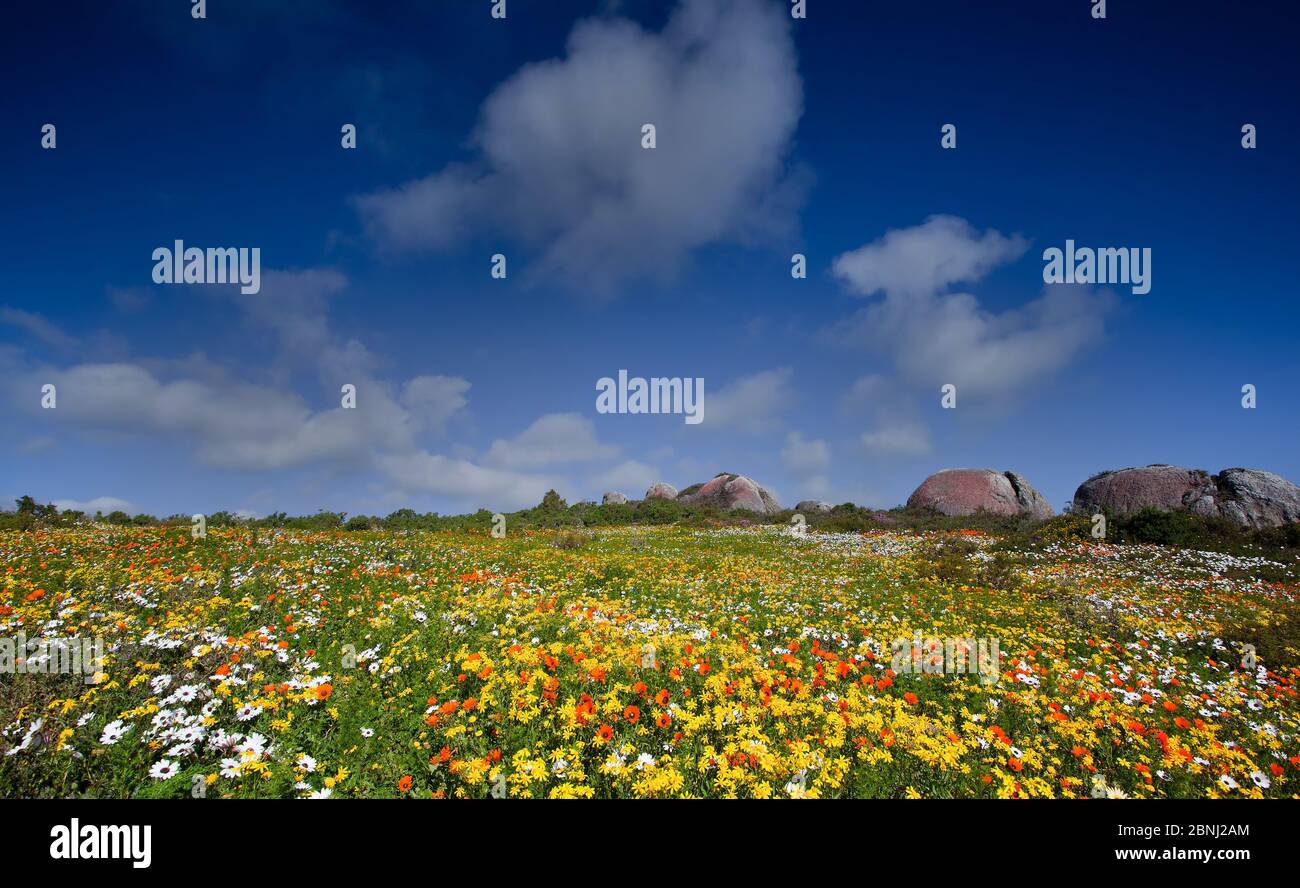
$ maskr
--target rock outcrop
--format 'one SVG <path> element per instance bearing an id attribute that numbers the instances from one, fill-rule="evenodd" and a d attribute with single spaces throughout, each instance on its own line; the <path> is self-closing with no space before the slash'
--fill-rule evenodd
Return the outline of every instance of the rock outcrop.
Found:
<path id="1" fill-rule="evenodd" d="M 1039 519 L 1051 517 L 1055 512 L 1044 498 L 1022 477 L 1011 471 L 1000 473 L 984 469 L 948 469 L 930 476 L 914 491 L 907 501 L 908 507 L 927 507 L 950 516 L 967 516 L 982 511 L 1003 515 L 1024 515 Z"/>
<path id="2" fill-rule="evenodd" d="M 1273 473 L 1254 469 L 1228 468 L 1213 476 L 1201 470 L 1158 464 L 1099 473 L 1082 483 L 1076 491 L 1072 511 L 1079 514 L 1091 514 L 1102 510 L 1117 514 L 1129 514 L 1148 507 L 1162 511 L 1183 511 L 1209 518 L 1223 518 L 1245 527 L 1274 527 L 1300 520 L 1300 487 Z"/>
<path id="3" fill-rule="evenodd" d="M 831 512 L 833 508 L 832 504 L 822 501 L 810 500 L 806 500 L 798 503 L 795 508 L 798 512 L 809 514 L 825 514 Z"/>
<path id="4" fill-rule="evenodd" d="M 605 492 L 602 499 L 602 504 L 606 505 L 617 504 L 626 504 L 628 500 L 627 496 L 619 492 Z"/>
<path id="5" fill-rule="evenodd" d="M 772 494 L 748 477 L 729 473 L 721 473 L 707 482 L 689 487 L 677 496 L 678 502 L 694 505 L 710 505 L 720 509 L 742 509 L 762 514 L 768 514 L 781 511 L 781 507 Z"/>
<path id="6" fill-rule="evenodd" d="M 678 495 L 676 488 L 671 485 L 664 482 L 655 482 L 647 491 L 645 495 L 645 499 L 676 499 Z"/>

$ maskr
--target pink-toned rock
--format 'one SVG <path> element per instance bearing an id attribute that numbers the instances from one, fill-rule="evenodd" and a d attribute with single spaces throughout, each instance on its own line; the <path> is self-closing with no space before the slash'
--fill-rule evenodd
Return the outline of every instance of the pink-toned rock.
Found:
<path id="1" fill-rule="evenodd" d="M 1091 513 L 1103 509 L 1116 514 L 1128 514 L 1144 508 L 1153 508 L 1164 511 L 1186 510 L 1208 515 L 1216 511 L 1208 503 L 1198 505 L 1208 490 L 1210 479 L 1207 472 L 1166 465 L 1151 465 L 1101 473 L 1086 480 L 1077 490 L 1074 499 L 1074 511 Z"/>
<path id="2" fill-rule="evenodd" d="M 657 498 L 664 499 L 676 499 L 678 494 L 676 488 L 671 485 L 664 482 L 655 482 L 647 491 L 645 495 L 645 500 Z"/>
<path id="3" fill-rule="evenodd" d="M 1040 519 L 1051 517 L 1055 513 L 1044 498 L 1018 474 L 1011 472 L 999 473 L 984 469 L 951 469 L 941 471 L 927 478 L 908 499 L 907 506 L 929 508 L 950 516 L 968 516 L 981 511 L 1003 515 L 1024 515 Z"/>
<path id="4" fill-rule="evenodd" d="M 729 473 L 721 473 L 710 480 L 678 495 L 678 501 L 694 505 L 708 505 L 721 509 L 742 509 L 763 514 L 779 512 L 782 508 L 771 493 L 748 477 Z"/>
<path id="5" fill-rule="evenodd" d="M 1205 471 L 1160 464 L 1100 473 L 1086 480 L 1076 491 L 1072 511 L 1085 515 L 1107 510 L 1113 514 L 1131 514 L 1147 507 L 1163 511 L 1184 511 L 1210 518 L 1223 518 L 1247 527 L 1273 527 L 1300 520 L 1300 487 L 1275 474 L 1255 469 L 1229 468 L 1214 476 Z"/>

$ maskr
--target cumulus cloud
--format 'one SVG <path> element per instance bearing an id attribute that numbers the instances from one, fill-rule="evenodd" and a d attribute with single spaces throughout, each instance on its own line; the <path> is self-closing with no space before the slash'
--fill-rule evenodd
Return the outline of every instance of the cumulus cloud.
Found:
<path id="1" fill-rule="evenodd" d="M 797 476 L 805 478 L 826 471 L 829 467 L 831 459 L 829 445 L 823 440 L 806 440 L 799 431 L 792 431 L 787 434 L 786 445 L 781 452 L 781 459 L 786 468 Z"/>
<path id="2" fill-rule="evenodd" d="M 80 511 L 92 516 L 97 512 L 108 514 L 115 511 L 130 513 L 136 511 L 132 503 L 124 499 L 108 496 L 102 496 L 86 501 L 81 501 L 70 499 L 57 499 L 52 502 L 60 511 Z"/>
<path id="3" fill-rule="evenodd" d="M 461 411 L 469 403 L 466 394 L 472 385 L 463 378 L 439 375 L 431 376 L 426 375 L 412 378 L 403 385 L 400 400 L 419 425 L 442 431 L 450 418 Z"/>
<path id="4" fill-rule="evenodd" d="M 996 266 L 1021 256 L 1028 242 L 993 231 L 981 233 L 963 220 L 938 215 L 913 228 L 891 231 L 879 240 L 835 259 L 833 271 L 854 292 L 865 297 L 882 291 L 885 297 L 837 325 L 833 337 L 871 349 L 892 361 L 904 382 L 933 388 L 946 383 L 956 384 L 960 396 L 992 399 L 1009 394 L 1062 368 L 1103 334 L 1105 318 L 1114 304 L 1110 294 L 1061 286 L 1047 286 L 1039 297 L 1019 307 L 996 313 L 983 308 L 972 294 L 941 292 L 952 283 L 977 281 Z"/>
<path id="5" fill-rule="evenodd" d="M 791 382 L 792 372 L 791 368 L 778 368 L 742 377 L 726 385 L 713 394 L 706 394 L 704 401 L 704 419 L 699 428 L 761 435 L 779 426 L 779 414 L 793 404 L 795 398 Z"/>
<path id="6" fill-rule="evenodd" d="M 533 469 L 561 463 L 583 462 L 617 457 L 618 449 L 611 445 L 602 444 L 597 438 L 593 421 L 576 413 L 561 413 L 542 416 L 513 439 L 496 439 L 483 459 L 487 465 L 518 469 Z"/>
<path id="7" fill-rule="evenodd" d="M 832 271 L 856 293 L 865 297 L 880 292 L 904 296 L 934 294 L 954 283 L 976 281 L 1001 264 L 1019 258 L 1028 247 L 1028 241 L 1018 235 L 1006 236 L 992 230 L 981 234 L 965 220 L 947 215 L 934 215 L 917 227 L 890 230 L 881 239 L 840 255 L 833 262 Z"/>
<path id="8" fill-rule="evenodd" d="M 650 32 L 623 18 L 602 18 L 580 21 L 571 32 L 564 57 L 523 66 L 485 100 L 471 141 L 475 157 L 394 188 L 361 196 L 354 201 L 367 232 L 382 247 L 399 251 L 448 249 L 477 234 L 507 234 L 537 254 L 535 273 L 602 290 L 627 279 L 668 274 L 695 248 L 718 243 L 747 243 L 790 230 L 801 196 L 800 177 L 787 169 L 787 157 L 802 108 L 802 90 L 788 16 L 779 4 L 750 0 L 682 0 L 661 33 Z M 641 148 L 642 125 L 657 127 L 657 148 Z"/>
<path id="9" fill-rule="evenodd" d="M 929 433 L 921 423 L 903 422 L 899 424 L 883 426 L 862 434 L 859 441 L 867 451 L 881 455 L 897 455 L 908 456 L 923 455 L 930 452 L 932 448 Z"/>
<path id="10" fill-rule="evenodd" d="M 898 457 L 924 455 L 933 449 L 928 429 L 917 418 L 915 400 L 901 387 L 881 374 L 873 373 L 857 378 L 843 398 L 843 407 L 849 414 L 871 416 L 872 428 L 859 437 L 859 443 L 868 454 L 877 457 Z"/>
<path id="11" fill-rule="evenodd" d="M 540 476 L 481 466 L 467 460 L 451 458 L 423 451 L 380 456 L 378 467 L 407 491 L 452 497 L 472 505 L 503 509 L 515 509 L 537 504 L 548 489 L 562 487 L 562 481 L 553 477 Z"/>
<path id="12" fill-rule="evenodd" d="M 308 467 L 377 472 L 399 498 L 416 492 L 452 496 L 471 506 L 512 507 L 535 502 L 557 479 L 512 470 L 514 466 L 537 467 L 551 462 L 616 456 L 617 450 L 597 443 L 587 427 L 587 440 L 562 433 L 573 426 L 545 417 L 515 439 L 497 443 L 501 467 L 487 467 L 429 452 L 420 443 L 424 433 L 441 431 L 468 406 L 469 381 L 456 376 L 422 375 L 399 382 L 385 380 L 374 371 L 378 362 L 362 343 L 339 335 L 328 322 L 328 299 L 346 288 L 348 280 L 335 271 L 312 269 L 301 271 L 267 271 L 261 300 L 230 295 L 253 328 L 271 331 L 278 347 L 271 357 L 285 371 L 270 377 L 296 378 L 302 370 L 313 370 L 325 384 L 326 407 L 315 406 L 287 384 L 246 382 L 200 353 L 180 360 L 85 361 L 62 367 L 33 363 L 21 348 L 0 347 L 0 393 L 16 411 L 39 414 L 43 423 L 96 437 L 180 441 L 200 464 L 245 472 L 261 472 Z M 58 392 L 58 409 L 45 412 L 30 394 L 53 382 Z M 356 385 L 355 408 L 344 409 L 339 402 L 341 382 Z M 9 318 L 31 326 L 33 316 L 19 312 Z"/>
<path id="13" fill-rule="evenodd" d="M 65 369 L 49 369 L 33 374 L 25 384 L 26 390 L 39 390 L 40 383 L 53 382 L 59 394 L 58 410 L 48 412 L 49 421 L 95 431 L 129 434 L 176 435 L 193 441 L 198 458 L 209 465 L 241 469 L 262 470 L 295 466 L 326 460 L 362 457 L 376 444 L 382 447 L 409 446 L 409 431 L 402 416 L 393 413 L 384 399 L 374 399 L 371 407 L 355 411 L 333 410 L 313 412 L 297 394 L 283 390 L 231 381 L 221 385 L 192 379 L 160 380 L 144 368 L 130 363 L 77 364 Z"/>
<path id="14" fill-rule="evenodd" d="M 624 493 L 631 499 L 639 499 L 649 486 L 662 477 L 657 468 L 637 460 L 626 460 L 606 470 L 597 473 L 591 478 L 589 489 L 592 494 L 598 496 L 607 491 L 616 491 Z"/>

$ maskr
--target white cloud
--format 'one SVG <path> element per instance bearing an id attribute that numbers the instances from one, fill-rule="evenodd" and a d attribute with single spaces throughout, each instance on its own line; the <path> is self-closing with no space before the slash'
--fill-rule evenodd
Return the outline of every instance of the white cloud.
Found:
<path id="1" fill-rule="evenodd" d="M 788 16 L 779 4 L 750 0 L 682 0 L 661 33 L 652 33 L 625 19 L 586 19 L 573 28 L 564 58 L 525 65 L 485 100 L 472 141 L 476 156 L 471 164 L 451 164 L 429 176 L 355 200 L 368 234 L 384 248 L 399 250 L 448 249 L 477 233 L 506 233 L 540 254 L 536 272 L 602 291 L 625 279 L 669 274 L 693 249 L 713 243 L 744 243 L 790 230 L 802 190 L 784 163 L 802 110 L 802 90 Z M 641 148 L 641 127 L 648 122 L 657 127 L 657 148 Z"/>
<path id="2" fill-rule="evenodd" d="M 932 446 L 928 430 L 916 417 L 915 399 L 911 397 L 897 384 L 880 374 L 872 373 L 856 379 L 843 399 L 843 409 L 854 414 L 864 414 L 873 418 L 873 429 L 861 435 L 858 441 L 868 453 L 876 457 L 918 455 L 931 452 Z"/>
<path id="3" fill-rule="evenodd" d="M 835 259 L 834 272 L 861 296 L 884 290 L 884 299 L 854 314 L 833 329 L 833 338 L 871 349 L 891 360 L 905 383 L 934 390 L 947 382 L 957 386 L 959 400 L 970 397 L 994 400 L 1014 392 L 1062 368 L 1101 336 L 1114 299 L 1108 294 L 1061 286 L 1045 287 L 1041 296 L 1025 305 L 998 313 L 983 309 L 972 294 L 939 292 L 953 282 L 978 280 L 995 266 L 1022 255 L 1027 242 L 992 231 L 981 234 L 963 220 L 938 216 L 917 227 L 889 232 L 884 238 Z"/>
<path id="4" fill-rule="evenodd" d="M 513 439 L 496 439 L 484 457 L 485 464 L 515 469 L 533 469 L 560 463 L 583 462 L 612 458 L 618 455 L 618 448 L 601 443 L 597 438 L 593 421 L 576 413 L 563 413 L 543 415 Z"/>
<path id="5" fill-rule="evenodd" d="M 533 504 L 558 480 L 476 465 L 473 461 L 430 453 L 419 443 L 422 432 L 440 431 L 467 406 L 470 382 L 457 376 L 423 375 L 395 385 L 372 373 L 378 363 L 362 343 L 336 335 L 329 324 L 326 300 L 347 286 L 346 278 L 333 271 L 311 269 L 297 272 L 267 271 L 260 300 L 233 297 L 253 327 L 274 332 L 279 349 L 271 356 L 286 372 L 269 375 L 284 380 L 303 368 L 314 369 L 324 384 L 328 407 L 319 410 L 287 385 L 251 383 L 232 378 L 231 372 L 198 353 L 185 359 L 85 362 L 62 367 L 36 365 L 19 349 L 0 346 L 0 397 L 7 395 L 13 409 L 41 415 L 42 421 L 102 439 L 105 435 L 131 440 L 178 441 L 200 464 L 253 473 L 304 467 L 375 472 L 403 489 L 393 494 L 428 493 L 455 497 L 472 507 L 487 504 L 504 509 Z M 558 460 L 542 456 L 547 432 L 558 430 L 553 422 L 540 421 L 513 442 L 502 442 L 504 461 L 536 465 Z M 548 442 L 552 448 L 569 448 L 564 459 L 607 458 L 618 452 L 595 442 L 558 435 Z M 57 385 L 58 408 L 45 412 L 31 395 L 47 382 Z M 344 409 L 339 403 L 341 381 L 356 385 L 356 408 Z"/>
<path id="6" fill-rule="evenodd" d="M 799 431 L 792 431 L 787 434 L 787 442 L 781 453 L 781 458 L 786 468 L 800 478 L 807 478 L 828 470 L 831 460 L 829 445 L 823 440 L 805 440 Z"/>
<path id="7" fill-rule="evenodd" d="M 374 447 L 393 449 L 411 445 L 405 417 L 385 397 L 358 393 L 358 410 L 333 409 L 314 413 L 297 394 L 273 388 L 230 381 L 220 384 L 185 378 L 163 381 L 135 363 L 77 364 L 66 369 L 35 372 L 20 388 L 32 391 L 49 381 L 58 388 L 58 408 L 48 413 L 49 421 L 94 431 L 153 436 L 178 436 L 191 442 L 199 459 L 209 465 L 240 469 L 265 470 L 332 460 L 359 459 Z"/>
<path id="8" fill-rule="evenodd" d="M 592 476 L 586 488 L 595 496 L 599 496 L 608 491 L 615 491 L 623 493 L 633 500 L 640 499 L 649 486 L 661 478 L 659 470 L 651 465 L 635 460 L 627 460 Z"/>
<path id="9" fill-rule="evenodd" d="M 538 504 L 548 489 L 563 487 L 559 479 L 479 466 L 471 462 L 421 451 L 381 457 L 378 462 L 382 471 L 408 491 L 451 497 L 464 501 L 472 508 L 480 506 L 494 509 L 511 510 Z"/>
<path id="10" fill-rule="evenodd" d="M 0 306 L 0 323 L 16 327 L 38 340 L 57 349 L 70 350 L 78 344 L 78 339 L 65 333 L 56 325 L 40 314 L 5 306 Z"/>
<path id="11" fill-rule="evenodd" d="M 829 480 L 825 476 L 819 475 L 814 475 L 800 481 L 801 498 L 815 498 L 820 499 L 826 497 L 831 491 Z"/>
<path id="12" fill-rule="evenodd" d="M 920 423 L 904 423 L 898 425 L 881 427 L 862 434 L 860 441 L 864 448 L 870 452 L 878 455 L 907 456 L 922 455 L 931 452 L 932 446 L 928 431 Z"/>
<path id="13" fill-rule="evenodd" d="M 458 377 L 425 375 L 412 378 L 403 385 L 400 401 L 410 411 L 414 419 L 420 424 L 440 431 L 444 429 L 448 420 L 467 405 L 468 399 L 464 396 L 471 386 L 467 380 Z"/>
<path id="14" fill-rule="evenodd" d="M 905 296 L 934 294 L 954 283 L 977 281 L 993 268 L 1020 257 L 1028 247 L 1028 241 L 1017 235 L 1007 237 L 992 229 L 982 235 L 964 219 L 945 215 L 935 215 L 919 226 L 903 229 L 891 229 L 881 239 L 839 256 L 833 261 L 832 272 L 848 284 L 853 292 L 866 297 L 878 292 Z"/>
<path id="15" fill-rule="evenodd" d="M 92 516 L 97 512 L 108 514 L 114 511 L 119 511 L 130 513 L 135 511 L 134 505 L 130 502 L 120 498 L 108 496 L 102 496 L 86 501 L 81 501 L 70 499 L 57 499 L 52 502 L 60 511 L 80 511 Z"/>
<path id="16" fill-rule="evenodd" d="M 706 394 L 704 401 L 704 419 L 699 428 L 717 431 L 732 431 L 750 434 L 762 434 L 770 431 L 779 425 L 778 415 L 794 403 L 794 393 L 791 385 L 792 369 L 778 368 L 739 378 L 712 394 Z"/>

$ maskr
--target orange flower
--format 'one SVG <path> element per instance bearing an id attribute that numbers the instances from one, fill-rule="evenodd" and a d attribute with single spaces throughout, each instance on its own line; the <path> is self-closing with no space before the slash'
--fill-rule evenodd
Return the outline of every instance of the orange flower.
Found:
<path id="1" fill-rule="evenodd" d="M 637 724 L 640 717 L 640 711 L 635 705 L 628 705 L 623 712 L 623 717 L 631 724 Z"/>
<path id="2" fill-rule="evenodd" d="M 413 778 L 409 775 L 405 775 L 399 779 L 397 785 L 399 792 L 404 793 L 409 792 L 413 783 Z"/>
<path id="3" fill-rule="evenodd" d="M 314 690 L 314 695 L 317 700 L 322 701 L 328 700 L 332 693 L 332 684 L 328 683 L 318 685 Z"/>
<path id="4" fill-rule="evenodd" d="M 1008 759 L 1008 765 L 1014 772 L 1020 772 L 1024 767 L 1022 762 L 1016 758 L 1012 757 Z"/>
<path id="5" fill-rule="evenodd" d="M 1163 706 L 1167 711 L 1172 712 L 1176 710 L 1176 704 L 1171 701 L 1166 700 L 1163 704 Z"/>
<path id="6" fill-rule="evenodd" d="M 908 704 L 913 705 L 917 704 L 918 700 L 917 696 L 913 692 L 908 692 L 904 694 L 904 699 Z"/>
<path id="7" fill-rule="evenodd" d="M 478 702 L 476 698 L 470 697 L 462 703 L 462 708 L 466 711 L 472 711 L 477 708 Z"/>
<path id="8" fill-rule="evenodd" d="M 884 691 L 893 685 L 893 679 L 886 675 L 876 682 L 876 689 L 879 691 Z"/>
<path id="9" fill-rule="evenodd" d="M 659 706 L 663 707 L 668 704 L 670 697 L 670 693 L 665 689 L 660 689 L 655 696 L 655 701 Z"/>
<path id="10" fill-rule="evenodd" d="M 671 715 L 666 711 L 661 711 L 656 718 L 656 723 L 659 728 L 667 728 L 671 723 Z"/>
<path id="11" fill-rule="evenodd" d="M 613 735 L 612 727 L 608 724 L 602 724 L 597 731 L 597 737 L 603 742 L 608 742 L 612 739 Z"/>

